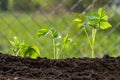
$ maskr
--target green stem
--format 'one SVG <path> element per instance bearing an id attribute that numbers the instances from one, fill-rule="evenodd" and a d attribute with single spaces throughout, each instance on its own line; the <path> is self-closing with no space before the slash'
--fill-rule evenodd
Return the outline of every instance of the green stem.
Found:
<path id="1" fill-rule="evenodd" d="M 54 38 L 53 40 L 53 47 L 54 59 L 56 59 L 56 46 Z"/>
<path id="2" fill-rule="evenodd" d="M 94 58 L 94 51 L 95 39 L 97 29 L 94 29 L 93 27 L 92 32 L 92 41 L 90 38 L 86 29 L 85 27 L 84 30 L 89 41 L 90 46 L 92 51 L 92 53 L 91 57 Z"/>
<path id="3" fill-rule="evenodd" d="M 59 51 L 57 47 L 56 52 L 56 56 L 57 54 L 56 59 L 59 59 Z"/>
<path id="4" fill-rule="evenodd" d="M 18 56 L 20 51 L 20 49 L 18 49 L 15 56 Z"/>
<path id="5" fill-rule="evenodd" d="M 95 38 L 97 30 L 98 29 L 94 29 L 93 27 L 92 32 L 92 47 L 91 45 L 92 53 L 92 58 L 94 58 L 94 52 L 95 42 Z"/>
<path id="6" fill-rule="evenodd" d="M 90 46 L 92 49 L 92 45 L 91 40 L 85 27 L 84 30 L 89 41 Z"/>
<path id="7" fill-rule="evenodd" d="M 65 46 L 65 43 L 60 50 L 59 54 L 61 57 L 61 54 Z"/>

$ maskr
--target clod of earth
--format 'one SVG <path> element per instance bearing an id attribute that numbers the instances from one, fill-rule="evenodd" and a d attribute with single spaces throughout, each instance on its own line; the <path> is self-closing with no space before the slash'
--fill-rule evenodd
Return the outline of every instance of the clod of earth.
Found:
<path id="1" fill-rule="evenodd" d="M 45 58 L 40 58 L 34 59 L 26 58 L 16 57 L 4 54 L 0 54 L 0 80 L 120 80 L 120 57 L 112 58 L 114 57 L 105 56 L 102 58 L 73 58 L 61 59 L 53 60 Z"/>

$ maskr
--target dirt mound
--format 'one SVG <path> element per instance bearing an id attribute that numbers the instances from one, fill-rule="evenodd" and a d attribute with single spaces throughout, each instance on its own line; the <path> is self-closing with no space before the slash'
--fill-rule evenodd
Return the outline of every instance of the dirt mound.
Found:
<path id="1" fill-rule="evenodd" d="M 16 57 L 8 55 L 2 54 L 0 54 L 0 80 L 120 80 L 120 57 L 112 58 L 114 57 L 105 56 L 102 58 L 101 59 L 97 58 L 93 59 L 87 58 L 78 58 L 66 59 L 52 60 L 45 58 L 38 58 L 34 60 L 35 59 L 26 58 Z"/>

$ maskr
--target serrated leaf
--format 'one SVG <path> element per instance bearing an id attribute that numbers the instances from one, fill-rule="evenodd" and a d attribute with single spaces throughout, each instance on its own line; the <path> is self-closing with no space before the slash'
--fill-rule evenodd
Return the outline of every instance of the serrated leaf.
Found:
<path id="1" fill-rule="evenodd" d="M 49 30 L 47 29 L 40 29 L 37 33 L 38 38 L 39 37 L 46 36 L 47 35 Z"/>

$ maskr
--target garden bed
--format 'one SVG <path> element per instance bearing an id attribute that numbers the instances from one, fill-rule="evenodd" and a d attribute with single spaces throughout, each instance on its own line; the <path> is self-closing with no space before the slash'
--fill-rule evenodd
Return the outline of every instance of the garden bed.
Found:
<path id="1" fill-rule="evenodd" d="M 93 58 L 95 59 L 87 58 L 76 58 L 68 59 L 70 58 L 65 59 L 53 60 L 45 58 L 40 58 L 34 59 L 26 58 L 16 57 L 4 54 L 0 54 L 0 80 L 119 80 L 120 78 L 120 57 L 112 58 L 114 57 L 105 56 L 102 58 Z"/>

